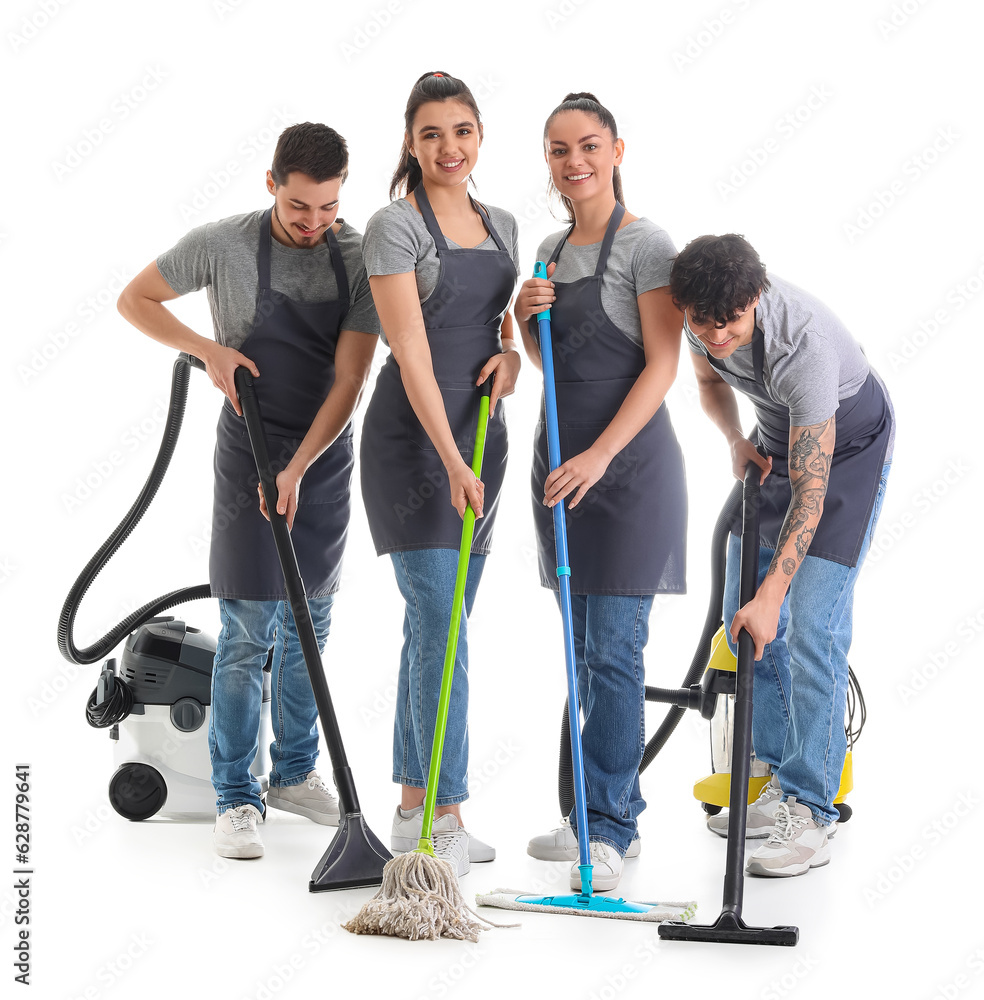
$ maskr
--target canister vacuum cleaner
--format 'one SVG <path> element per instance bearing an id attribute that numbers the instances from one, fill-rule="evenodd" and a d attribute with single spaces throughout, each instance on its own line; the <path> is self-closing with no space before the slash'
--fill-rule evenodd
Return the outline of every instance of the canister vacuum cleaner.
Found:
<path id="1" fill-rule="evenodd" d="M 110 729 L 116 769 L 109 781 L 109 801 L 120 815 L 135 822 L 153 816 L 214 815 L 215 805 L 208 741 L 211 676 L 216 640 L 185 622 L 160 613 L 175 606 L 212 596 L 207 584 L 175 590 L 144 605 L 90 646 L 79 650 L 73 640 L 74 621 L 85 592 L 148 510 L 169 466 L 180 432 L 186 406 L 190 361 L 183 355 L 174 363 L 168 413 L 162 442 L 147 481 L 130 510 L 82 571 L 64 602 L 58 625 L 58 647 L 63 656 L 76 664 L 90 664 L 106 658 L 126 638 L 118 669 L 115 657 L 106 660 L 85 710 L 90 726 Z M 270 763 L 266 735 L 270 728 L 270 671 L 268 662 L 264 675 L 258 751 L 251 769 L 265 791 Z"/>

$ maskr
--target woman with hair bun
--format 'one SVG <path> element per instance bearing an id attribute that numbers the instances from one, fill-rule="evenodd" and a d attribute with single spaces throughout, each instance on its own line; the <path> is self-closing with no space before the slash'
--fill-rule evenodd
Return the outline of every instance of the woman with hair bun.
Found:
<path id="1" fill-rule="evenodd" d="M 391 847 L 398 852 L 416 848 L 422 825 L 422 814 L 453 595 L 463 516 L 469 503 L 478 515 L 471 555 L 433 825 L 435 852 L 453 862 L 459 876 L 468 871 L 470 861 L 492 861 L 495 851 L 461 829 L 460 802 L 467 798 L 468 728 L 467 624 L 489 547 L 506 460 L 506 430 L 499 399 L 512 393 L 521 363 L 507 312 L 518 274 L 517 224 L 511 213 L 477 202 L 467 190 L 484 135 L 478 106 L 466 84 L 443 71 L 420 76 L 406 104 L 403 151 L 390 188 L 390 197 L 405 193 L 371 217 L 363 242 L 363 255 L 389 355 L 379 375 L 365 418 L 361 448 L 361 483 L 376 554 L 390 554 L 406 606 L 395 719 L 393 780 L 401 785 L 401 802 L 394 818 Z M 470 469 L 481 385 L 494 375 L 482 481 Z"/>
<path id="2" fill-rule="evenodd" d="M 536 259 L 548 261 L 548 280 L 533 278 L 522 283 L 514 310 L 529 356 L 539 366 L 536 314 L 550 307 L 562 459 L 560 467 L 549 473 L 544 421 L 538 427 L 531 480 L 542 586 L 558 591 L 551 507 L 566 498 L 578 691 L 583 713 L 582 742 L 594 887 L 605 892 L 618 886 L 625 857 L 639 854 L 637 817 L 644 807 L 637 775 L 644 745 L 644 650 L 654 594 L 684 593 L 687 505 L 683 459 L 664 400 L 677 372 L 683 318 L 668 292 L 674 245 L 662 228 L 625 210 L 619 167 L 625 150 L 612 115 L 591 93 L 572 93 L 549 115 L 542 135 L 552 184 L 567 210 L 571 227 L 544 240 Z M 527 853 L 545 860 L 577 860 L 576 817 L 572 814 L 557 831 L 531 839 Z M 577 864 L 571 869 L 571 888 L 581 890 Z"/>

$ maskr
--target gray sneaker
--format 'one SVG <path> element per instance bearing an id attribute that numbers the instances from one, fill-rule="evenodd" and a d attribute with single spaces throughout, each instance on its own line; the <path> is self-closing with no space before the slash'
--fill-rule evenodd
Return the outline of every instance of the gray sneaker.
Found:
<path id="1" fill-rule="evenodd" d="M 776 811 L 782 794 L 776 775 L 772 774 L 770 781 L 764 786 L 758 798 L 747 806 L 746 819 L 746 839 L 764 839 L 770 836 L 774 828 Z M 720 813 L 707 818 L 708 829 L 724 839 L 728 836 L 730 810 L 724 810 Z M 834 836 L 837 824 L 833 823 L 827 829 L 828 840 Z"/>
<path id="2" fill-rule="evenodd" d="M 276 809 L 303 816 L 323 825 L 339 826 L 339 805 L 331 791 L 315 769 L 306 775 L 304 782 L 288 786 L 271 786 L 267 792 L 266 803 L 267 807 Z"/>
<path id="3" fill-rule="evenodd" d="M 265 851 L 257 829 L 257 824 L 263 820 L 260 813 L 251 803 L 240 806 L 231 808 L 218 815 L 213 831 L 213 843 L 216 853 L 221 857 L 233 859 L 252 859 L 261 857 Z"/>
<path id="4" fill-rule="evenodd" d="M 399 805 L 394 815 L 391 836 L 391 850 L 395 853 L 405 853 L 416 849 L 422 832 L 423 805 L 404 811 Z M 466 831 L 468 847 L 468 860 L 472 863 L 481 863 L 493 861 L 496 855 L 495 849 Z M 432 827 L 436 829 L 436 819 Z"/>
<path id="5" fill-rule="evenodd" d="M 436 857 L 448 862 L 454 868 L 456 876 L 460 878 L 469 872 L 470 868 L 468 834 L 458 823 L 456 817 L 449 813 L 436 818 L 432 825 L 432 840 Z"/>
<path id="6" fill-rule="evenodd" d="M 826 828 L 816 823 L 809 807 L 796 801 L 795 797 L 791 797 L 777 807 L 773 832 L 764 845 L 758 848 L 749 858 L 746 865 L 746 873 L 752 875 L 786 877 L 804 874 L 810 869 L 828 864 L 831 858 Z"/>
<path id="7" fill-rule="evenodd" d="M 550 833 L 533 837 L 528 843 L 527 851 L 528 855 L 540 860 L 555 861 L 576 861 L 578 857 L 578 847 L 577 838 L 569 820 L 565 818 L 560 825 Z M 638 857 L 641 851 L 641 841 L 638 833 L 630 844 L 625 855 L 626 859 Z"/>

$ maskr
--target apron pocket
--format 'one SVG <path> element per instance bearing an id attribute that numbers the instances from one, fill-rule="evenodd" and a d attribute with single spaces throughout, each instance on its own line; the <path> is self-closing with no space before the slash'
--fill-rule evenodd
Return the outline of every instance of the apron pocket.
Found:
<path id="1" fill-rule="evenodd" d="M 628 445 L 615 455 L 609 464 L 605 474 L 592 486 L 590 491 L 613 492 L 626 488 L 634 481 L 638 473 L 640 462 L 645 459 L 636 436 Z M 606 421 L 580 424 L 565 424 L 560 427 L 561 452 L 563 462 L 589 449 L 608 426 Z"/>
<path id="2" fill-rule="evenodd" d="M 445 383 L 439 385 L 448 421 L 457 446 L 463 457 L 470 463 L 475 442 L 480 396 L 478 388 L 470 383 Z M 427 434 L 408 401 L 406 407 L 407 412 L 406 427 L 409 441 L 420 450 L 436 453 L 436 449 Z"/>

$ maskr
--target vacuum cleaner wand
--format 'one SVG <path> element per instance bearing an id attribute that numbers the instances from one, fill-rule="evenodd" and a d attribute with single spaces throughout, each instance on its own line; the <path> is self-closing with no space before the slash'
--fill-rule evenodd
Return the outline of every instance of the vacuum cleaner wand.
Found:
<path id="1" fill-rule="evenodd" d="M 381 884 L 383 865 L 392 856 L 367 826 L 362 816 L 354 781 L 346 756 L 332 702 L 325 678 L 313 623 L 286 519 L 277 509 L 278 491 L 270 460 L 252 373 L 241 365 L 234 374 L 236 389 L 243 412 L 267 507 L 288 596 L 333 768 L 333 777 L 339 794 L 341 818 L 335 837 L 316 867 L 309 883 L 309 891 L 318 891 L 377 885 Z M 195 367 L 205 367 L 196 359 L 191 359 Z"/>
<path id="2" fill-rule="evenodd" d="M 731 782 L 726 869 L 721 913 L 713 926 L 667 921 L 659 926 L 659 937 L 669 939 L 793 946 L 798 942 L 799 930 L 796 926 L 750 927 L 742 919 L 744 876 L 743 870 L 752 730 L 752 704 L 754 673 L 754 640 L 746 629 L 739 633 L 738 644 Z M 759 541 L 759 467 L 750 461 L 744 476 L 739 587 L 739 606 L 744 607 L 755 595 L 758 584 Z"/>

